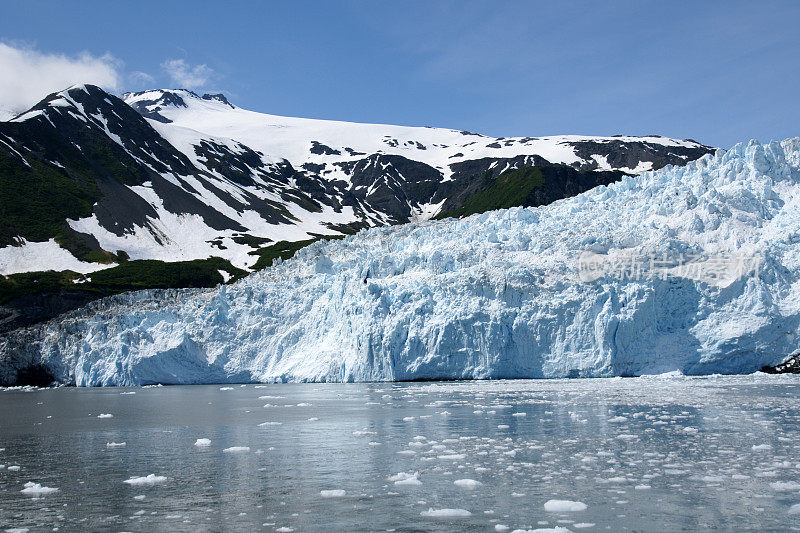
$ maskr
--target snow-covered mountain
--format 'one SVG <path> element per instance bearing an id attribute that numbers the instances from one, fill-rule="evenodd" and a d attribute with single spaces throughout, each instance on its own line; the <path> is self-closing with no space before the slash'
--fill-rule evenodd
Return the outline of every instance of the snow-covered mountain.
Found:
<path id="1" fill-rule="evenodd" d="M 419 222 L 367 230 L 339 241 L 319 242 L 300 251 L 294 258 L 229 285 L 206 290 L 144 291 L 104 299 L 63 319 L 0 337 L 0 382 L 14 383 L 20 374 L 80 385 L 119 385 L 290 380 L 334 381 L 639 375 L 675 371 L 693 374 L 752 372 L 779 363 L 798 351 L 800 338 L 800 138 L 763 145 L 753 141 L 687 164 L 631 177 L 543 207 L 500 210 L 458 219 Z"/>
<path id="2" fill-rule="evenodd" d="M 529 165 L 557 169 L 529 204 L 540 205 L 665 164 L 683 164 L 711 151 L 700 143 L 656 137 L 588 137 L 580 136 L 497 138 L 439 128 L 405 127 L 279 117 L 239 109 L 221 95 L 200 95 L 184 90 L 160 90 L 114 96 L 92 85 L 80 85 L 50 96 L 26 113 L 0 125 L 0 275 L 52 269 L 87 273 L 107 268 L 127 259 L 189 260 L 218 256 L 245 270 L 256 264 L 258 248 L 266 243 L 354 233 L 357 229 L 429 219 L 438 213 L 460 207 L 488 181 L 511 169 Z"/>

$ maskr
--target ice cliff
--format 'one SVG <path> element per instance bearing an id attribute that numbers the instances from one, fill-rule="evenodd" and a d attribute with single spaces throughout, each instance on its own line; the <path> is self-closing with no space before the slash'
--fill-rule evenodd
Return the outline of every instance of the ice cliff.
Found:
<path id="1" fill-rule="evenodd" d="M 64 318 L 0 338 L 0 381 L 15 382 L 19 370 L 41 369 L 62 382 L 86 386 L 289 380 L 341 381 L 639 375 L 675 371 L 692 374 L 753 372 L 797 352 L 800 342 L 800 139 L 761 145 L 753 140 L 680 167 L 669 167 L 624 180 L 542 208 L 512 208 L 457 220 L 433 221 L 367 230 L 338 242 L 319 243 L 303 250 L 293 259 L 231 285 L 203 291 L 146 291 L 110 298 Z"/>

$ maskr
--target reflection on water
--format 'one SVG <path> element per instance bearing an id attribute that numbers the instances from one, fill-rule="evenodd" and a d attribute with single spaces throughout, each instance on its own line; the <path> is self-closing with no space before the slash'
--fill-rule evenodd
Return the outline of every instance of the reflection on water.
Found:
<path id="1" fill-rule="evenodd" d="M 757 375 L 738 377 L 523 381 L 390 384 L 286 384 L 233 387 L 210 386 L 14 391 L 0 392 L 0 524 L 1 528 L 118 530 L 141 531 L 251 530 L 436 531 L 564 527 L 571 531 L 661 531 L 711 528 L 777 530 L 800 528 L 800 485 L 800 414 L 796 408 L 800 389 L 800 378 Z M 60 490 L 41 496 L 21 493 L 27 482 Z M 552 499 L 586 504 L 569 504 L 544 504 Z"/>

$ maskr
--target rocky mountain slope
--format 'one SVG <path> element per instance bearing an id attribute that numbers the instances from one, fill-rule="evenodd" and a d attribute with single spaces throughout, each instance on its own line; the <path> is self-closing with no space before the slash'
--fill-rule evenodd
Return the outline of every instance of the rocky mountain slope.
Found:
<path id="1" fill-rule="evenodd" d="M 558 165 L 563 175 L 553 174 L 538 202 L 546 203 L 634 173 L 669 164 L 683 164 L 708 152 L 709 148 L 692 141 L 679 141 L 658 137 L 583 137 L 575 136 L 497 139 L 454 130 L 361 124 L 271 116 L 236 108 L 221 95 L 197 95 L 188 91 L 149 91 L 116 97 L 88 84 L 55 93 L 27 112 L 0 126 L 0 274 L 47 270 L 93 272 L 128 259 L 193 260 L 218 256 L 245 270 L 257 263 L 257 250 L 266 244 L 353 233 L 361 228 L 427 219 L 441 212 L 457 210 L 479 190 L 505 171 L 532 165 L 542 168 Z"/>

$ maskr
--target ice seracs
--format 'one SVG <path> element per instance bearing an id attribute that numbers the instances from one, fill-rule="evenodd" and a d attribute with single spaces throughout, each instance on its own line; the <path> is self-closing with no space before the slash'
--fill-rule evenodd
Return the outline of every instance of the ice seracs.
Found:
<path id="1" fill-rule="evenodd" d="M 13 382 L 17 369 L 40 364 L 59 381 L 81 385 L 142 385 L 152 383 L 210 383 L 256 381 L 340 381 L 628 376 L 672 372 L 688 374 L 747 373 L 781 362 L 800 347 L 800 176 L 797 164 L 798 142 L 760 144 L 754 141 L 706 156 L 683 167 L 666 167 L 539 208 L 511 208 L 458 220 L 430 221 L 364 231 L 336 242 L 318 243 L 300 251 L 296 258 L 218 289 L 175 292 L 142 291 L 111 298 L 91 310 L 0 339 L 0 378 Z M 580 258 L 586 252 L 599 256 L 588 279 L 582 279 Z M 459 460 L 458 454 L 441 453 L 441 459 Z"/>

